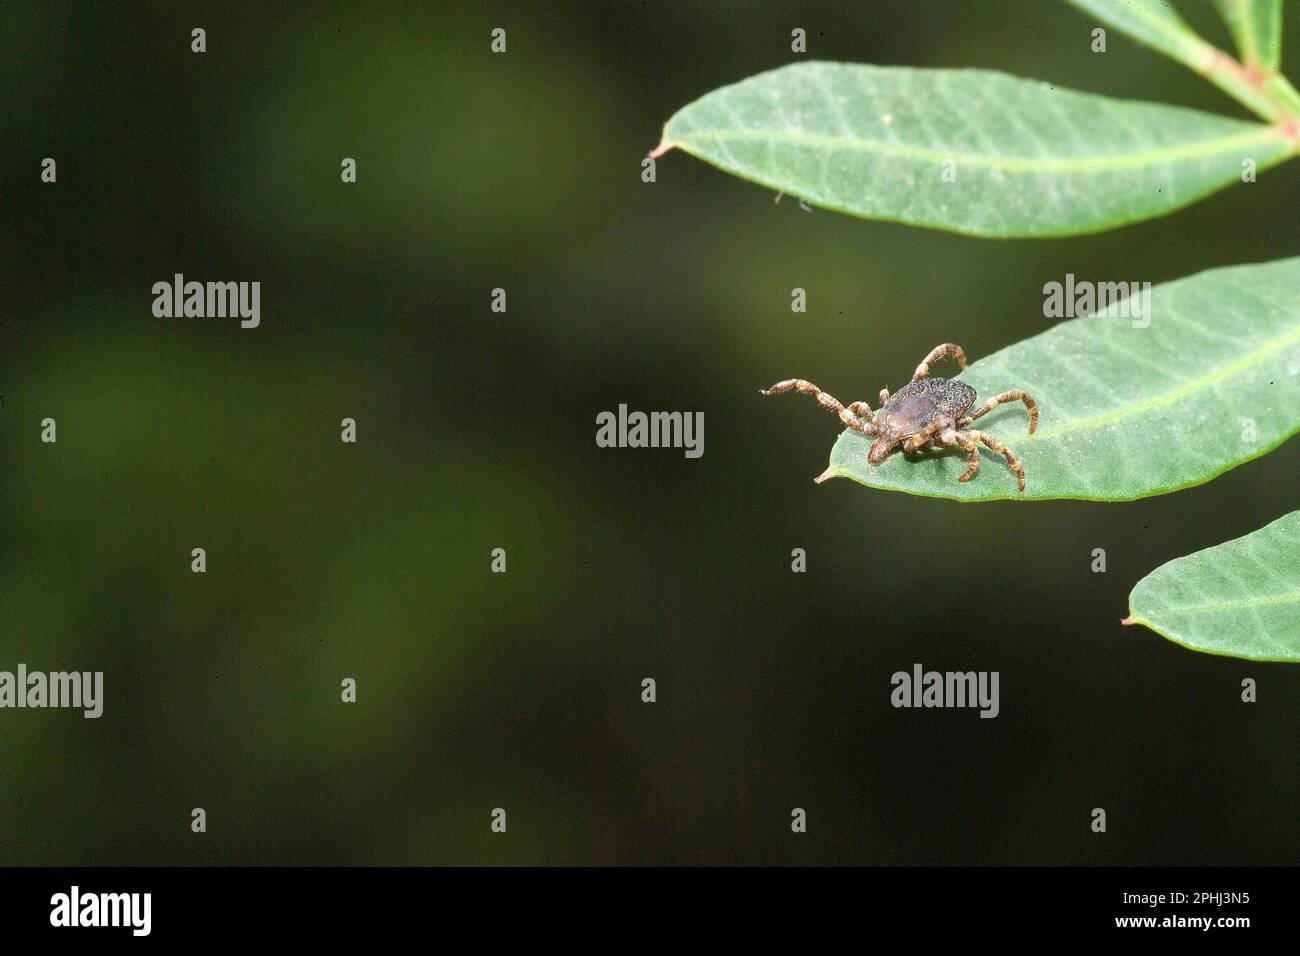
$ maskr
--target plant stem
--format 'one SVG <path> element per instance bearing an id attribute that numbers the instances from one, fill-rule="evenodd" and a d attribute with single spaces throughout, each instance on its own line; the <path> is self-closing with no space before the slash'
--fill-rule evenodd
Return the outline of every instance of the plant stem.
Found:
<path id="1" fill-rule="evenodd" d="M 1268 82 L 1268 89 L 1283 108 L 1288 118 L 1293 120 L 1300 116 L 1300 94 L 1285 76 L 1274 73 Z"/>
<path id="2" fill-rule="evenodd" d="M 1297 119 L 1296 102 L 1284 105 L 1277 94 L 1274 82 L 1278 80 L 1290 87 L 1283 77 L 1246 66 L 1229 54 L 1209 44 L 1204 44 L 1199 54 L 1196 69 L 1211 82 L 1261 117 L 1271 122 L 1284 122 Z"/>

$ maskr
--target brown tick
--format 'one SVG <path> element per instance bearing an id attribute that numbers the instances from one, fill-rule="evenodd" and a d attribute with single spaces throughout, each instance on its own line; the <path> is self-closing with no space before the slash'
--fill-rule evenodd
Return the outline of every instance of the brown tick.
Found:
<path id="1" fill-rule="evenodd" d="M 970 424 L 1003 403 L 1023 400 L 1030 414 L 1029 434 L 1035 432 L 1038 416 L 1036 402 L 1020 389 L 1006 391 L 989 399 L 974 412 L 966 414 L 976 397 L 976 391 L 964 382 L 939 378 L 927 378 L 931 364 L 946 356 L 952 356 L 963 370 L 968 364 L 963 350 L 955 344 L 948 343 L 936 347 L 918 366 L 911 382 L 892 395 L 885 388 L 880 391 L 881 408 L 873 413 L 866 402 L 858 401 L 846 406 L 811 382 L 800 379 L 783 380 L 760 392 L 765 396 L 794 390 L 813 395 L 822 406 L 835 413 L 844 424 L 876 439 L 870 447 L 868 461 L 877 466 L 900 444 L 906 456 L 936 446 L 958 446 L 968 454 L 968 468 L 957 480 L 964 483 L 976 475 L 981 465 L 977 446 L 980 442 L 1004 457 L 1017 477 L 1020 491 L 1025 487 L 1024 471 L 1018 456 L 999 439 L 985 432 L 968 429 Z"/>

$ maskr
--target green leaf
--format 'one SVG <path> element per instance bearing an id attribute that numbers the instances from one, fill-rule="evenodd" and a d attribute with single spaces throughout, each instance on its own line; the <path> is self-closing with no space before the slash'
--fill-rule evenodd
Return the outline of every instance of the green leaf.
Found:
<path id="1" fill-rule="evenodd" d="M 1183 108 L 1092 96 L 990 71 L 917 69 L 813 62 L 787 66 L 711 92 L 671 117 L 656 156 L 675 146 L 734 174 L 840 212 L 988 236 L 1046 236 L 1091 232 L 1171 212 L 1240 179 L 1243 159 L 1253 158 L 1261 169 L 1284 160 L 1293 147 L 1278 129 Z"/>
<path id="2" fill-rule="evenodd" d="M 1127 306 L 1110 306 L 1104 314 L 1068 321 L 973 363 L 960 377 L 985 398 L 1008 389 L 1023 388 L 1036 400 L 1041 414 L 1037 431 L 1028 436 L 1026 411 L 1020 403 L 1000 406 L 973 426 L 999 436 L 1022 460 L 1027 486 L 1022 493 L 1003 458 L 982 449 L 982 469 L 971 482 L 956 482 L 965 469 L 964 454 L 954 450 L 913 462 L 897 450 L 876 467 L 867 462 L 870 438 L 846 429 L 835 444 L 824 478 L 843 476 L 875 488 L 969 501 L 1047 499 L 1131 500 L 1197 485 L 1275 448 L 1300 428 L 1300 257 L 1268 263 L 1217 269 L 1151 288 L 1148 320 L 1121 317 Z M 877 369 L 862 390 L 873 397 L 881 385 L 903 383 Z M 862 393 L 839 396 L 847 403 Z"/>
<path id="3" fill-rule="evenodd" d="M 1282 5 L 1280 0 L 1213 0 L 1233 36 L 1243 60 L 1247 65 L 1275 73 L 1280 65 L 1281 51 Z"/>
<path id="4" fill-rule="evenodd" d="M 1215 49 L 1194 32 L 1167 0 L 1066 0 L 1072 5 L 1149 47 L 1196 70 L 1202 69 Z"/>
<path id="5" fill-rule="evenodd" d="M 1270 121 L 1280 121 L 1288 118 L 1286 109 L 1276 96 L 1260 88 L 1232 58 L 1198 36 L 1175 11 L 1168 0 L 1066 0 L 1072 5 L 1130 36 L 1139 42 L 1185 65 L 1219 87 L 1258 115 Z M 1237 0 L 1224 0 L 1229 4 L 1240 6 Z M 1280 32 L 1280 18 L 1276 27 Z"/>
<path id="6" fill-rule="evenodd" d="M 1256 660 L 1300 662 L 1300 511 L 1293 512 L 1246 536 L 1165 563 L 1137 583 L 1130 596 L 1130 616 L 1123 623 L 1145 625 L 1165 637 L 1193 650 Z"/>

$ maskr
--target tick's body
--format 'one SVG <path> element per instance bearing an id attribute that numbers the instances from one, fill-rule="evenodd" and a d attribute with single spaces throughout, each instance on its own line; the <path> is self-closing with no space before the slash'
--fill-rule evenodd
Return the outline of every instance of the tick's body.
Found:
<path id="1" fill-rule="evenodd" d="M 1022 390 L 1011 390 L 991 398 L 972 414 L 966 414 L 976 397 L 975 390 L 964 382 L 927 377 L 932 363 L 947 355 L 952 355 L 963 369 L 967 364 L 963 349 L 953 344 L 945 344 L 938 347 L 919 365 L 911 382 L 891 396 L 887 389 L 880 392 L 881 408 L 874 413 L 865 402 L 858 401 L 846 406 L 808 381 L 796 379 L 782 381 L 763 391 L 765 396 L 795 390 L 813 395 L 823 407 L 836 413 L 844 424 L 876 439 L 872 444 L 868 456 L 871 464 L 878 465 L 892 451 L 900 445 L 906 454 L 937 446 L 957 446 L 968 453 L 968 469 L 957 481 L 967 482 L 979 471 L 978 442 L 1004 456 L 1017 477 L 1020 491 L 1024 491 L 1025 477 L 1018 457 L 997 438 L 981 431 L 966 429 L 970 424 L 1004 402 L 1023 401 L 1030 413 L 1029 433 L 1035 431 L 1038 415 L 1036 403 Z"/>
<path id="2" fill-rule="evenodd" d="M 939 378 L 915 380 L 891 395 L 875 414 L 875 422 L 882 435 L 887 431 L 900 438 L 917 433 L 930 423 L 937 414 L 960 418 L 973 403 L 976 397 L 976 391 L 964 382 Z"/>

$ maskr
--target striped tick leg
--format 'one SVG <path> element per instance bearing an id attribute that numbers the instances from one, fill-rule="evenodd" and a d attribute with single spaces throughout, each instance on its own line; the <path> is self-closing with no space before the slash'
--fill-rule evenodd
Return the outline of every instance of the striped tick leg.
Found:
<path id="1" fill-rule="evenodd" d="M 951 417 L 947 417 L 930 423 L 923 427 L 919 432 L 903 441 L 902 445 L 903 451 L 907 454 L 912 454 L 922 449 L 930 447 L 937 441 L 942 441 L 942 438 L 935 438 L 942 432 L 952 428 L 953 424 Z"/>
<path id="2" fill-rule="evenodd" d="M 976 443 L 966 433 L 954 430 L 946 433 L 942 436 L 945 443 L 955 443 L 968 453 L 968 470 L 958 478 L 958 483 L 964 483 L 972 479 L 978 473 L 980 466 L 980 455 Z"/>
<path id="3" fill-rule="evenodd" d="M 768 396 L 794 390 L 811 395 L 825 408 L 836 414 L 843 424 L 869 435 L 876 435 L 873 412 L 865 402 L 854 402 L 846 407 L 836 399 L 811 382 L 799 379 L 792 379 L 779 382 L 767 389 L 761 390 L 761 394 Z"/>
<path id="4" fill-rule="evenodd" d="M 953 356 L 962 369 L 967 368 L 967 359 L 961 347 L 952 343 L 946 343 L 936 347 L 917 367 L 912 381 L 917 381 L 929 375 L 931 365 L 946 356 Z"/>
<path id="5" fill-rule="evenodd" d="M 1038 419 L 1038 408 L 1032 397 L 1022 390 L 1017 389 L 1004 392 L 989 399 L 978 409 L 960 420 L 959 427 L 965 427 L 1003 403 L 1018 401 L 1023 401 L 1030 413 L 1030 423 L 1028 431 L 1031 435 L 1035 431 Z"/>
<path id="6" fill-rule="evenodd" d="M 1001 455 L 1006 459 L 1011 470 L 1017 475 L 1019 490 L 1023 493 L 1025 486 L 1025 474 L 1018 456 L 999 439 L 992 435 L 976 430 L 972 430 L 962 433 L 972 442 L 979 441 L 995 452 Z"/>

